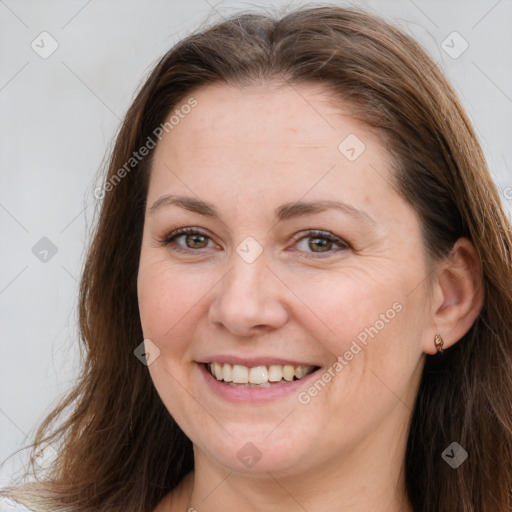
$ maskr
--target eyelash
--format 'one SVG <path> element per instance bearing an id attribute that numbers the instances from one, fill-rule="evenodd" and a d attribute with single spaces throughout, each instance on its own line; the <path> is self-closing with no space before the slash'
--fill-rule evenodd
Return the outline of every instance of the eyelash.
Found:
<path id="1" fill-rule="evenodd" d="M 169 246 L 173 244 L 172 250 L 189 254 L 192 252 L 197 252 L 207 248 L 198 249 L 186 248 L 180 246 L 175 243 L 176 239 L 184 235 L 193 235 L 195 234 L 203 236 L 210 240 L 212 238 L 204 232 L 196 228 L 190 227 L 185 228 L 180 228 L 174 231 L 161 242 L 165 246 Z M 293 241 L 296 243 L 308 238 L 318 238 L 327 240 L 341 245 L 340 250 L 346 250 L 350 248 L 349 244 L 340 238 L 328 232 L 317 230 L 310 230 L 298 238 Z M 312 252 L 307 254 L 311 254 L 316 258 L 331 254 L 336 251 L 328 250 L 330 251 L 316 253 Z"/>

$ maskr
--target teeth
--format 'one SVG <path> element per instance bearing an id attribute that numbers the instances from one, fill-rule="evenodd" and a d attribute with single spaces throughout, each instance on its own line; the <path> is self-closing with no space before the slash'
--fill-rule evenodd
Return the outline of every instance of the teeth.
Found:
<path id="1" fill-rule="evenodd" d="M 249 371 L 248 367 L 243 366 L 239 365 L 233 365 L 232 370 L 232 378 L 234 383 L 242 384 L 250 382 L 249 381 Z"/>
<path id="2" fill-rule="evenodd" d="M 218 380 L 222 380 L 223 378 L 223 369 L 221 364 L 219 363 L 213 363 L 213 369 L 212 373 L 217 379 Z"/>
<path id="3" fill-rule="evenodd" d="M 223 367 L 223 380 L 226 382 L 231 382 L 233 381 L 232 372 L 232 366 L 228 364 L 224 364 Z"/>
<path id="4" fill-rule="evenodd" d="M 271 382 L 277 382 L 281 380 L 282 378 L 282 367 L 279 365 L 270 365 L 269 368 L 268 376 L 268 380 Z"/>
<path id="5" fill-rule="evenodd" d="M 299 379 L 305 376 L 307 372 L 307 367 L 303 366 L 296 366 L 295 369 L 294 374 L 297 379 Z"/>
<path id="6" fill-rule="evenodd" d="M 222 380 L 233 385 L 239 384 L 242 385 L 259 385 L 262 387 L 268 387 L 270 382 L 276 383 L 289 382 L 303 377 L 310 373 L 314 370 L 314 366 L 273 365 L 267 366 L 259 366 L 250 368 L 242 365 L 237 365 L 223 364 L 214 362 L 208 364 L 207 367 L 212 375 L 218 380 Z"/>
<path id="7" fill-rule="evenodd" d="M 250 368 L 249 373 L 249 379 L 248 379 L 251 384 L 260 384 L 268 382 L 268 369 L 264 366 L 254 367 Z"/>
<path id="8" fill-rule="evenodd" d="M 295 371 L 295 370 L 294 366 L 290 365 L 285 365 L 282 370 L 283 378 L 287 381 L 292 381 L 294 377 Z"/>

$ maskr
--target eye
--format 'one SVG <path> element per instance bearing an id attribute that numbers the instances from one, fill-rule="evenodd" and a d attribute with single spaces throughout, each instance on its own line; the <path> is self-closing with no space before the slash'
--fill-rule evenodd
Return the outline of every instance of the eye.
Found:
<path id="1" fill-rule="evenodd" d="M 305 245 L 304 243 L 301 249 L 307 252 L 306 248 L 310 248 L 313 253 L 318 254 L 333 252 L 333 245 L 338 245 L 340 249 L 348 249 L 349 245 L 338 237 L 328 232 L 316 230 L 312 230 L 307 232 L 304 236 L 297 240 L 297 245 L 300 249 L 300 243 L 310 240 Z"/>
<path id="2" fill-rule="evenodd" d="M 172 233 L 162 242 L 166 246 L 174 245 L 173 250 L 188 252 L 191 250 L 207 248 L 208 241 L 211 241 L 210 237 L 205 233 L 195 228 L 179 228 Z M 184 239 L 185 245 L 178 244 L 176 240 Z"/>

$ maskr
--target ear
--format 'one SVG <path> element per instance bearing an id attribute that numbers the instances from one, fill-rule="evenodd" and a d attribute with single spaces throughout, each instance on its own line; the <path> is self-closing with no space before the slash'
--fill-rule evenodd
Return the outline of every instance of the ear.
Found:
<path id="1" fill-rule="evenodd" d="M 426 354 L 435 354 L 434 335 L 439 332 L 444 341 L 444 349 L 452 346 L 468 332 L 483 307 L 484 291 L 481 262 L 474 245 L 466 238 L 460 238 L 454 245 L 448 256 L 440 262 L 432 285 L 431 306 L 432 330 L 431 335 L 427 336 L 423 349 Z"/>

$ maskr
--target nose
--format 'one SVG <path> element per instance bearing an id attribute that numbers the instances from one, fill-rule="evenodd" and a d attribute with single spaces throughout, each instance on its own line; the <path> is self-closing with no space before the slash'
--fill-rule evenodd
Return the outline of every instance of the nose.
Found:
<path id="1" fill-rule="evenodd" d="M 289 314 L 285 304 L 285 287 L 269 268 L 264 253 L 251 263 L 246 262 L 234 251 L 232 265 L 219 284 L 215 287 L 216 293 L 209 310 L 209 320 L 212 324 L 223 327 L 238 336 L 250 337 L 280 328 L 287 322 Z"/>

